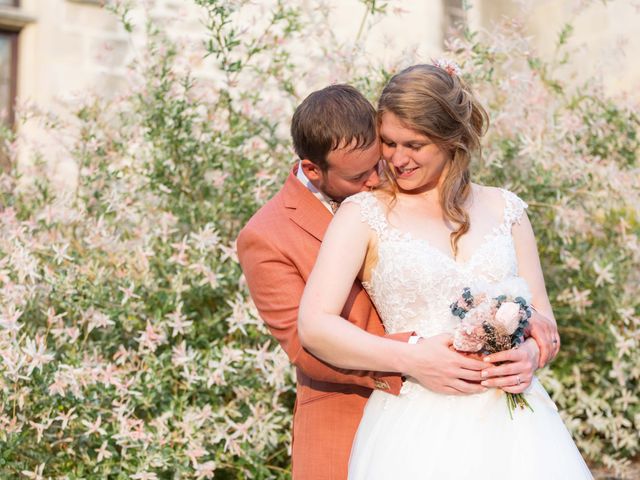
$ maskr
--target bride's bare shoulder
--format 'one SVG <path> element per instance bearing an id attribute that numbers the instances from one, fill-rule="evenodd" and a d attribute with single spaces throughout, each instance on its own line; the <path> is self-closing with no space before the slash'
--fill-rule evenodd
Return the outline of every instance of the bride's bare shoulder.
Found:
<path id="1" fill-rule="evenodd" d="M 372 194 L 376 199 L 381 204 L 386 207 L 390 206 L 393 203 L 397 200 L 393 193 L 384 189 L 377 189 L 372 191 Z"/>
<path id="2" fill-rule="evenodd" d="M 373 195 L 380 199 L 385 198 L 391 198 L 394 196 L 392 191 L 385 189 L 381 188 L 377 188 L 377 189 L 372 190 Z"/>
<path id="3" fill-rule="evenodd" d="M 505 202 L 502 189 L 493 186 L 489 186 L 472 183 L 472 187 L 473 203 L 478 207 L 485 211 L 488 211 L 496 215 L 501 216 L 504 210 Z"/>

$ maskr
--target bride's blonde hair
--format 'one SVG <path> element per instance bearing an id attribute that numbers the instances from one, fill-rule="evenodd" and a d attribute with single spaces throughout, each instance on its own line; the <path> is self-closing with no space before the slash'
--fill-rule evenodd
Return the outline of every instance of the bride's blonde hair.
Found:
<path id="1" fill-rule="evenodd" d="M 451 233 L 450 240 L 454 256 L 457 255 L 457 245 L 459 238 L 469 230 L 470 226 L 469 216 L 463 207 L 471 191 L 469 167 L 471 156 L 476 153 L 481 156 L 480 138 L 486 131 L 489 121 L 486 111 L 474 96 L 470 89 L 459 76 L 438 66 L 423 64 L 409 67 L 393 76 L 383 90 L 378 105 L 378 125 L 382 120 L 384 113 L 391 112 L 408 128 L 427 137 L 449 154 L 449 168 L 440 191 L 440 202 L 446 219 L 458 225 L 457 229 Z M 398 188 L 392 173 L 387 171 L 388 182 L 383 182 L 382 189 L 386 190 L 395 198 Z"/>

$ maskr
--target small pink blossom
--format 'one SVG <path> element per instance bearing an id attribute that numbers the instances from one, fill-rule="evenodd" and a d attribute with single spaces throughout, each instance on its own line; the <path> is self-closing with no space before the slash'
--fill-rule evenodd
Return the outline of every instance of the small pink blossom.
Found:
<path id="1" fill-rule="evenodd" d="M 64 431 L 67 427 L 69 422 L 78 417 L 78 415 L 74 413 L 76 407 L 73 407 L 70 409 L 65 413 L 61 413 L 53 419 L 56 420 L 60 420 L 61 422 L 61 430 Z"/>
<path id="2" fill-rule="evenodd" d="M 92 308 L 86 312 L 87 322 L 87 332 L 90 332 L 96 328 L 105 328 L 109 326 L 114 326 L 115 322 L 109 318 L 109 316 Z"/>
<path id="3" fill-rule="evenodd" d="M 133 282 L 131 282 L 129 286 L 130 287 L 124 288 L 126 287 L 119 287 L 119 290 L 124 294 L 121 301 L 121 305 L 125 305 L 131 298 L 139 299 L 141 297 L 140 296 L 134 293 L 135 288 Z"/>
<path id="4" fill-rule="evenodd" d="M 190 459 L 193 465 L 198 465 L 198 458 L 208 454 L 208 452 L 201 446 L 193 443 L 189 445 L 189 449 L 185 451 L 185 455 Z"/>
<path id="5" fill-rule="evenodd" d="M 140 472 L 135 474 L 131 476 L 132 479 L 139 480 L 157 480 L 157 474 L 156 474 L 152 472 L 148 472 L 144 471 L 146 472 Z"/>
<path id="6" fill-rule="evenodd" d="M 88 429 L 85 431 L 85 435 L 89 436 L 95 433 L 95 434 L 106 435 L 107 432 L 101 427 L 102 420 L 99 414 L 98 417 L 94 422 L 90 422 L 86 420 L 82 420 L 82 424 Z"/>
<path id="7" fill-rule="evenodd" d="M 196 464 L 195 469 L 196 479 L 210 479 L 214 478 L 214 473 L 217 467 L 216 463 L 213 461 L 208 461 L 202 464 Z"/>
<path id="8" fill-rule="evenodd" d="M 10 332 L 16 333 L 22 328 L 22 324 L 18 323 L 19 318 L 22 316 L 23 312 L 19 310 L 17 310 L 13 304 L 11 304 L 4 309 L 0 315 L 0 327 Z"/>
<path id="9" fill-rule="evenodd" d="M 453 345 L 455 349 L 459 351 L 472 353 L 480 351 L 484 346 L 484 332 L 481 325 L 460 324 L 454 331 L 454 338 Z"/>
<path id="10" fill-rule="evenodd" d="M 26 346 L 22 349 L 28 358 L 28 376 L 32 373 L 34 369 L 41 370 L 44 365 L 50 362 L 54 359 L 54 355 L 46 352 L 46 346 L 45 341 L 41 336 L 37 335 L 35 339 L 28 338 L 26 341 Z"/>
<path id="11" fill-rule="evenodd" d="M 45 480 L 45 477 L 43 476 L 43 472 L 45 465 L 45 463 L 41 463 L 34 471 L 29 471 L 25 470 L 21 471 L 22 474 L 28 478 L 32 479 L 33 480 Z"/>
<path id="12" fill-rule="evenodd" d="M 104 459 L 108 459 L 112 457 L 114 455 L 107 449 L 108 442 L 104 441 L 100 447 L 96 452 L 98 454 L 97 457 L 97 463 L 99 463 Z"/>
<path id="13" fill-rule="evenodd" d="M 193 322 L 188 320 L 187 319 L 186 315 L 182 312 L 183 304 L 184 303 L 180 302 L 177 307 L 175 311 L 167 315 L 167 319 L 169 320 L 168 324 L 172 329 L 172 337 L 179 335 L 183 335 L 188 332 Z"/>
<path id="14" fill-rule="evenodd" d="M 54 420 L 47 420 L 43 423 L 39 423 L 31 421 L 29 421 L 29 425 L 36 430 L 36 444 L 40 443 L 42 439 L 45 430 L 50 426 L 53 421 Z"/>
<path id="15" fill-rule="evenodd" d="M 146 351 L 154 352 L 158 346 L 162 344 L 166 341 L 166 337 L 164 333 L 158 329 L 148 321 L 145 330 L 141 332 L 137 339 L 139 343 L 141 350 Z"/>

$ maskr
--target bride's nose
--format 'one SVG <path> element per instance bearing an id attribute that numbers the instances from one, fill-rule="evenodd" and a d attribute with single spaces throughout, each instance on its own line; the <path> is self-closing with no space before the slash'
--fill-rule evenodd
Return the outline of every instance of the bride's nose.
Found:
<path id="1" fill-rule="evenodd" d="M 406 166 L 409 162 L 409 158 L 405 151 L 401 147 L 396 147 L 391 158 L 391 162 L 395 168 L 401 168 Z"/>

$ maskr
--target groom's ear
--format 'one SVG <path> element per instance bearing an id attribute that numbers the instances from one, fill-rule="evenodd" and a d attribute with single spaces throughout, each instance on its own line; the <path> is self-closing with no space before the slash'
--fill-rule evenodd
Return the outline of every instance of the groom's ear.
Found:
<path id="1" fill-rule="evenodd" d="M 322 172 L 321 168 L 310 160 L 306 159 L 301 159 L 301 167 L 305 175 L 310 181 L 314 181 L 322 179 Z"/>

